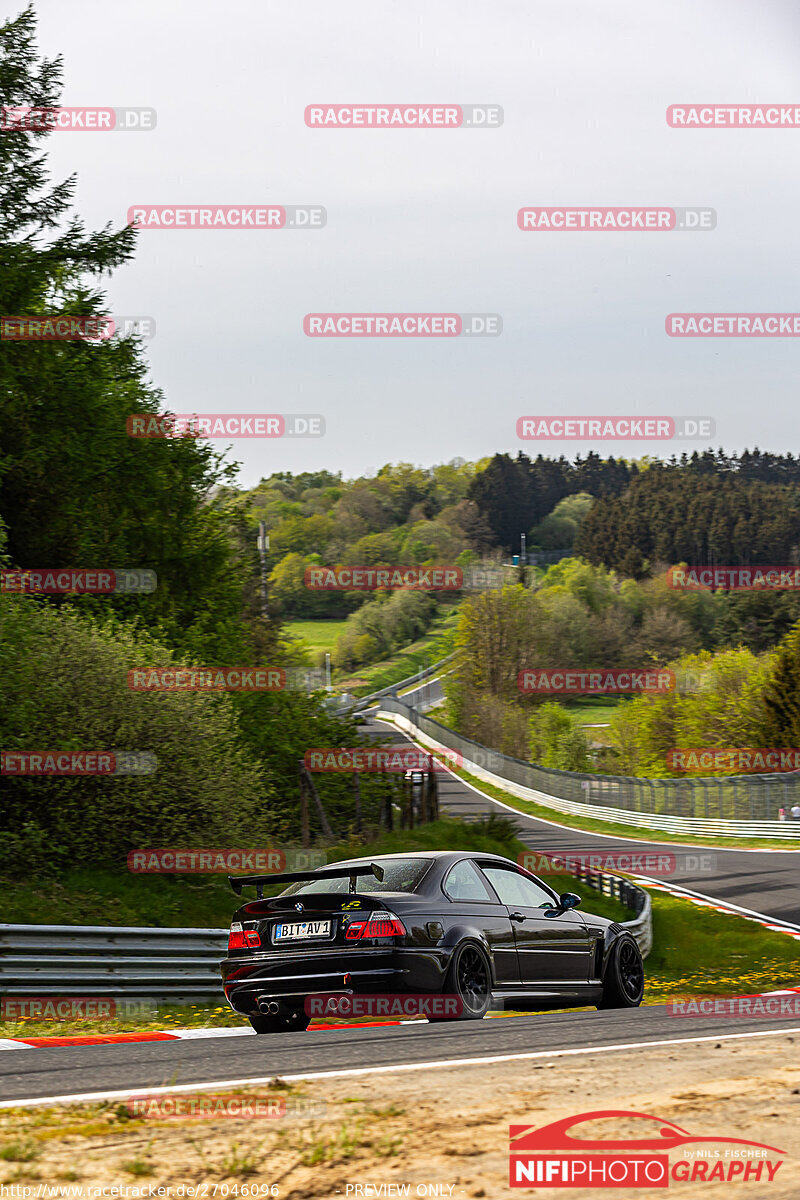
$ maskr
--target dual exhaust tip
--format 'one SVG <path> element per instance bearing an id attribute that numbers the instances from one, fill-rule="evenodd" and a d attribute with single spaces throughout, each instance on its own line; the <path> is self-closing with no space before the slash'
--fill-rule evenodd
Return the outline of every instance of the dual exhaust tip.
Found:
<path id="1" fill-rule="evenodd" d="M 279 1004 L 275 1001 L 270 1001 L 263 999 L 258 1002 L 258 1008 L 261 1013 L 265 1015 L 278 1015 L 280 1008 Z"/>

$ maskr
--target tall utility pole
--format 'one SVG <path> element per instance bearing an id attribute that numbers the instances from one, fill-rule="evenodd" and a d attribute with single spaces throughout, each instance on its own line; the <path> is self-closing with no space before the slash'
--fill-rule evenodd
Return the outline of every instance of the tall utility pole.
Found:
<path id="1" fill-rule="evenodd" d="M 257 546 L 260 559 L 260 568 L 261 582 L 260 586 L 262 607 L 262 614 L 266 620 L 269 615 L 268 611 L 267 594 L 267 583 L 268 575 L 267 568 L 266 553 L 270 545 L 269 536 L 266 532 L 266 527 L 265 522 L 261 521 L 258 528 Z"/>

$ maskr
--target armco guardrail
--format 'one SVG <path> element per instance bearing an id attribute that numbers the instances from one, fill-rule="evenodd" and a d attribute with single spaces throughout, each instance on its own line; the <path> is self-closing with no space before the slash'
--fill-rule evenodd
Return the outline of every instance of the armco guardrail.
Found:
<path id="1" fill-rule="evenodd" d="M 221 998 L 219 963 L 226 953 L 228 930 L 218 929 L 148 928 L 0 924 L 0 995 L 48 997 L 76 995 L 84 996 L 170 1000 L 211 997 Z M 650 899 L 646 892 L 618 876 L 588 871 L 575 876 L 603 894 L 614 896 L 637 914 L 635 920 L 621 923 L 631 930 L 645 957 L 652 946 Z"/>
<path id="2" fill-rule="evenodd" d="M 222 997 L 219 964 L 227 949 L 228 930 L 133 927 L 61 926 L 0 924 L 0 993 L 9 996 L 31 995 L 42 996 L 70 995 L 172 999 L 214 995 Z"/>
<path id="3" fill-rule="evenodd" d="M 646 891 L 620 876 L 588 870 L 574 871 L 575 878 L 604 895 L 613 897 L 636 914 L 634 920 L 619 922 L 632 933 L 640 948 L 643 958 L 647 957 L 651 950 L 653 943 L 651 898 Z"/>
<path id="4" fill-rule="evenodd" d="M 673 778 L 652 779 L 570 772 L 541 767 L 494 751 L 453 731 L 396 698 L 383 698 L 379 709 L 397 717 L 398 724 L 433 748 L 454 750 L 463 757 L 465 770 L 519 798 L 529 799 L 562 813 L 603 819 L 616 824 L 702 836 L 800 839 L 800 821 L 778 821 L 778 810 L 800 803 L 800 773 L 683 779 Z"/>

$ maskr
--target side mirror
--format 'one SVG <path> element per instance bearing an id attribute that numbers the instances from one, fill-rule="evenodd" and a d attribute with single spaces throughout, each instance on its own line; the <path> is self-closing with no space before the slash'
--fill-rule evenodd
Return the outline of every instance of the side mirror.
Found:
<path id="1" fill-rule="evenodd" d="M 548 918 L 554 918 L 560 916 L 566 911 L 576 908 L 582 903 L 581 898 L 577 894 L 571 893 L 562 893 L 559 898 L 558 907 L 554 907 L 544 910 L 544 916 Z"/>

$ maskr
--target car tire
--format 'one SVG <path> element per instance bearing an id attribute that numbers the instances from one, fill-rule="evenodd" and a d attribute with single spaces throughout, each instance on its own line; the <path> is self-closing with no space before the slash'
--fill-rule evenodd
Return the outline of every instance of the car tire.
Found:
<path id="1" fill-rule="evenodd" d="M 644 970 L 641 952 L 633 936 L 626 934 L 617 938 L 610 953 L 603 979 L 603 991 L 601 1000 L 597 1005 L 597 1009 L 636 1007 L 641 1004 L 644 990 Z"/>
<path id="2" fill-rule="evenodd" d="M 454 1020 L 478 1020 L 483 1018 L 489 1010 L 492 991 L 492 980 L 490 963 L 484 951 L 473 942 L 463 942 L 456 947 L 453 953 L 443 989 L 443 994 L 457 997 L 460 1001 L 461 1012 L 453 1017 L 444 1016 L 428 1018 L 431 1023 L 436 1023 Z"/>
<path id="3" fill-rule="evenodd" d="M 270 1016 L 259 1014 L 252 1014 L 248 1018 L 256 1034 L 265 1034 L 279 1032 L 302 1031 L 306 1030 L 312 1018 L 301 1010 L 297 1010 L 290 1014 Z"/>

